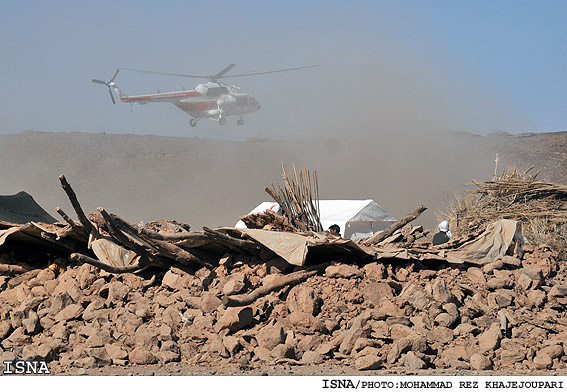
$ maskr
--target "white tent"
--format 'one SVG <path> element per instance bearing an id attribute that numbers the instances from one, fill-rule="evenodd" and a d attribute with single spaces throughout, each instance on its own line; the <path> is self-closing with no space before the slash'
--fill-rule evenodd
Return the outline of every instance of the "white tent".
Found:
<path id="1" fill-rule="evenodd" d="M 370 236 L 374 233 L 385 229 L 397 220 L 372 199 L 366 200 L 319 200 L 320 218 L 323 229 L 328 230 L 329 226 L 336 224 L 340 227 L 340 232 L 342 237 L 349 239 L 365 238 Z M 267 210 L 278 211 L 279 205 L 274 202 L 264 202 L 248 213 L 250 214 L 259 213 Z M 242 228 L 246 227 L 243 221 L 239 220 L 235 227 Z"/>

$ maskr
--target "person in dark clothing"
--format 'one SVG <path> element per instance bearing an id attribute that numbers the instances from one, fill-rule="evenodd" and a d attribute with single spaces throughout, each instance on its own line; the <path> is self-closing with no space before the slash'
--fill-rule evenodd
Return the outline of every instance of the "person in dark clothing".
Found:
<path id="1" fill-rule="evenodd" d="M 449 230 L 449 225 L 448 221 L 444 221 L 439 224 L 439 232 L 435 234 L 432 241 L 434 246 L 435 245 L 439 245 L 448 242 L 451 237 L 451 233 Z"/>
<path id="2" fill-rule="evenodd" d="M 328 230 L 329 230 L 329 233 L 338 236 L 340 236 L 340 227 L 336 224 L 334 224 L 330 226 Z"/>

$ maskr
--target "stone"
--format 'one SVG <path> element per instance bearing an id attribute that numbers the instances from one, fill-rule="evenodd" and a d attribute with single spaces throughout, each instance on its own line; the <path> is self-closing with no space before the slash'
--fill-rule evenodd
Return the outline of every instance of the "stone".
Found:
<path id="1" fill-rule="evenodd" d="M 352 350 L 357 339 L 362 337 L 366 337 L 367 334 L 364 327 L 365 327 L 366 321 L 362 317 L 354 318 L 350 327 L 344 334 L 344 336 L 339 348 L 339 352 L 346 355 L 350 354 Z"/>
<path id="2" fill-rule="evenodd" d="M 353 347 L 352 352 L 359 352 L 366 348 L 372 348 L 376 345 L 376 341 L 372 339 L 366 338 L 357 338 L 355 342 Z"/>
<path id="3" fill-rule="evenodd" d="M 97 276 L 95 273 L 94 267 L 88 264 L 84 264 L 77 269 L 76 279 L 79 286 L 83 290 L 89 287 L 97 280 Z"/>
<path id="4" fill-rule="evenodd" d="M 488 288 L 492 290 L 507 288 L 513 287 L 513 282 L 511 279 L 507 278 L 490 278 L 486 283 Z"/>
<path id="5" fill-rule="evenodd" d="M 246 284 L 244 274 L 236 274 L 231 276 L 227 282 L 223 286 L 222 290 L 223 294 L 227 296 L 237 294 L 241 292 L 245 288 Z"/>
<path id="6" fill-rule="evenodd" d="M 27 318 L 23 319 L 22 321 L 22 325 L 25 329 L 28 334 L 32 335 L 36 333 L 41 329 L 38 316 L 34 311 L 30 311 Z"/>
<path id="7" fill-rule="evenodd" d="M 435 319 L 436 324 L 443 327 L 451 328 L 455 323 L 457 319 L 456 317 L 451 315 L 447 313 L 440 313 Z"/>
<path id="8" fill-rule="evenodd" d="M 501 289 L 496 292 L 488 294 L 488 306 L 492 308 L 504 308 L 510 306 L 513 302 L 513 296 Z"/>
<path id="9" fill-rule="evenodd" d="M 273 359 L 278 360 L 287 358 L 291 359 L 295 359 L 295 353 L 294 348 L 292 345 L 288 344 L 279 344 L 272 350 L 271 351 L 271 355 Z"/>
<path id="10" fill-rule="evenodd" d="M 265 348 L 258 346 L 259 347 L 255 347 L 253 351 L 255 356 L 259 359 L 264 362 L 269 362 L 272 360 L 271 351 Z"/>
<path id="11" fill-rule="evenodd" d="M 142 365 L 153 364 L 157 363 L 158 360 L 154 354 L 149 351 L 145 349 L 136 347 L 129 353 L 128 357 L 130 361 L 134 364 Z"/>
<path id="12" fill-rule="evenodd" d="M 293 268 L 294 267 L 282 258 L 280 257 L 270 259 L 266 263 L 267 274 L 280 274 L 285 273 Z"/>
<path id="13" fill-rule="evenodd" d="M 125 351 L 119 343 L 113 343 L 111 344 L 106 344 L 104 347 L 108 355 L 112 360 L 113 361 L 120 360 L 124 360 L 128 358 L 128 354 L 126 350 Z"/>
<path id="14" fill-rule="evenodd" d="M 484 273 L 480 268 L 474 267 L 470 267 L 467 271 L 466 275 L 471 281 L 472 282 L 479 285 L 485 285 L 486 283 L 486 279 L 484 275 Z"/>
<path id="15" fill-rule="evenodd" d="M 177 273 L 172 270 L 174 269 L 169 269 L 165 274 L 162 279 L 162 286 L 166 287 L 173 290 L 179 290 L 183 288 L 183 282 L 184 280 L 182 276 Z"/>
<path id="16" fill-rule="evenodd" d="M 330 266 L 325 269 L 325 276 L 331 278 L 364 278 L 364 273 L 354 266 L 345 264 L 335 264 Z"/>
<path id="17" fill-rule="evenodd" d="M 410 283 L 402 290 L 400 294 L 400 298 L 408 302 L 415 308 L 419 310 L 426 310 L 431 301 L 431 299 L 422 287 L 418 285 Z M 388 284 L 384 283 L 379 283 L 372 289 L 379 289 L 378 293 L 380 294 L 380 298 L 393 298 L 393 290 Z M 370 289 L 371 285 L 367 288 Z"/>
<path id="18" fill-rule="evenodd" d="M 445 280 L 438 278 L 433 282 L 432 289 L 433 298 L 439 303 L 444 304 L 449 302 L 453 302 L 456 300 L 454 296 L 450 291 Z"/>
<path id="19" fill-rule="evenodd" d="M 561 358 L 564 354 L 564 350 L 562 346 L 558 344 L 554 344 L 546 347 L 537 352 L 536 356 L 541 355 L 546 355 L 548 356 L 552 359 Z"/>
<path id="20" fill-rule="evenodd" d="M 158 338 L 159 334 L 159 329 L 151 324 L 141 324 L 137 329 L 134 335 L 134 340 L 136 348 L 141 348 L 150 351 L 154 351 L 157 349 L 159 340 Z"/>
<path id="21" fill-rule="evenodd" d="M 297 345 L 299 351 L 305 352 L 308 351 L 312 351 L 319 347 L 323 341 L 323 339 L 321 335 L 315 334 L 309 334 L 299 339 L 299 341 Z"/>
<path id="22" fill-rule="evenodd" d="M 483 266 L 483 271 L 488 274 L 492 273 L 494 270 L 501 269 L 504 267 L 504 264 L 502 260 L 497 260 Z"/>
<path id="23" fill-rule="evenodd" d="M 407 352 L 411 350 L 412 346 L 412 340 L 408 338 L 404 338 L 396 341 L 391 347 L 390 351 L 387 356 L 387 361 L 389 364 L 393 364 L 400 358 L 402 354 Z"/>
<path id="24" fill-rule="evenodd" d="M 95 359 L 96 363 L 102 366 L 111 365 L 112 361 L 105 348 L 103 347 L 95 347 L 91 348 L 88 348 L 86 351 L 88 357 L 93 358 Z"/>
<path id="25" fill-rule="evenodd" d="M 383 279 L 385 275 L 386 269 L 383 263 L 374 262 L 372 263 L 366 264 L 363 268 L 364 273 L 366 277 L 372 280 L 379 281 Z"/>
<path id="26" fill-rule="evenodd" d="M 227 329 L 231 334 L 247 326 L 252 322 L 253 316 L 253 309 L 248 306 L 244 307 L 235 307 L 226 309 L 217 323 L 214 327 L 215 331 L 218 333 L 223 330 Z"/>
<path id="27" fill-rule="evenodd" d="M 239 338 L 232 336 L 226 336 L 222 338 L 222 342 L 224 346 L 230 355 L 230 356 L 234 356 L 241 347 L 240 343 Z"/>
<path id="28" fill-rule="evenodd" d="M 525 291 L 529 290 L 532 286 L 533 282 L 531 278 L 522 272 L 518 277 L 516 286 L 520 288 Z"/>
<path id="29" fill-rule="evenodd" d="M 429 332 L 427 334 L 427 339 L 429 343 L 446 344 L 453 340 L 454 336 L 453 330 L 446 327 L 439 326 L 434 328 Z"/>
<path id="30" fill-rule="evenodd" d="M 500 342 L 502 335 L 499 324 L 494 323 L 489 329 L 482 333 L 478 337 L 478 341 L 479 347 L 482 352 L 487 352 L 491 350 L 494 350 L 499 347 Z"/>
<path id="31" fill-rule="evenodd" d="M 296 311 L 303 312 L 313 315 L 317 315 L 319 308 L 319 298 L 313 289 L 307 286 L 303 285 L 299 285 L 292 288 L 289 293 L 286 300 L 286 304 L 290 312 L 291 313 Z"/>
<path id="32" fill-rule="evenodd" d="M 201 301 L 200 308 L 203 312 L 204 313 L 210 313 L 218 309 L 222 304 L 222 300 L 212 293 L 208 292 L 207 292 L 203 294 Z"/>
<path id="33" fill-rule="evenodd" d="M 31 336 L 27 335 L 25 331 L 24 327 L 18 327 L 5 339 L 1 342 L 4 349 L 9 349 L 15 347 L 23 346 L 31 342 Z"/>
<path id="34" fill-rule="evenodd" d="M 83 312 L 83 308 L 80 305 L 76 304 L 70 304 L 63 309 L 58 313 L 55 315 L 54 319 L 56 322 L 61 321 L 66 321 L 74 319 L 80 317 Z"/>
<path id="35" fill-rule="evenodd" d="M 467 348 L 461 344 L 456 346 L 451 346 L 443 350 L 440 355 L 443 360 L 444 364 L 450 364 L 456 361 L 461 360 L 469 360 L 470 356 L 468 355 Z"/>
<path id="36" fill-rule="evenodd" d="M 492 369 L 492 363 L 490 359 L 482 354 L 477 353 L 470 356 L 470 365 L 471 369 L 476 370 L 488 370 Z"/>
<path id="37" fill-rule="evenodd" d="M 401 357 L 400 361 L 400 365 L 411 369 L 423 369 L 427 367 L 425 362 L 420 358 L 412 351 L 410 351 L 406 354 Z"/>
<path id="38" fill-rule="evenodd" d="M 534 289 L 535 290 L 530 290 L 528 293 L 528 299 L 530 304 L 534 307 L 543 307 L 546 301 L 547 297 L 546 293 L 542 290 Z"/>
<path id="39" fill-rule="evenodd" d="M 356 370 L 360 371 L 369 370 L 377 370 L 383 366 L 383 359 L 375 355 L 365 355 L 360 357 L 356 358 L 354 366 L 355 366 Z"/>
<path id="40" fill-rule="evenodd" d="M 443 305 L 442 304 L 442 309 L 446 311 L 447 313 L 456 318 L 458 318 L 460 314 L 458 308 L 456 304 L 451 302 Z"/>
<path id="41" fill-rule="evenodd" d="M 55 278 L 55 274 L 54 271 L 48 268 L 44 268 L 46 269 L 41 270 L 36 277 L 39 280 L 43 282 L 56 279 Z"/>
<path id="42" fill-rule="evenodd" d="M 521 273 L 526 275 L 533 281 L 534 285 L 533 287 L 538 288 L 544 283 L 544 278 L 543 273 L 541 269 L 536 267 L 525 267 L 520 270 Z"/>
<path id="43" fill-rule="evenodd" d="M 378 307 L 378 311 L 384 314 L 391 316 L 404 316 L 404 311 L 390 300 L 388 299 L 383 299 L 379 308 Z"/>
<path id="44" fill-rule="evenodd" d="M 476 326 L 469 323 L 460 323 L 454 330 L 454 334 L 458 336 L 464 336 L 468 334 L 471 334 L 475 336 L 479 333 L 480 333 L 480 329 Z"/>
<path id="45" fill-rule="evenodd" d="M 2 320 L 4 321 L 0 321 L 0 341 L 1 341 L 7 337 L 10 333 L 12 331 L 12 327 L 11 322 L 7 320 Z"/>
<path id="46" fill-rule="evenodd" d="M 521 265 L 521 260 L 517 257 L 506 255 L 504 257 L 503 255 L 502 261 L 504 265 L 514 267 L 520 267 Z"/>
<path id="47" fill-rule="evenodd" d="M 299 333 L 306 334 L 313 333 L 313 331 L 325 332 L 326 330 L 325 324 L 310 314 L 303 312 L 295 311 L 289 315 L 288 320 L 293 324 L 295 328 Z"/>
<path id="48" fill-rule="evenodd" d="M 55 296 L 52 301 L 50 311 L 50 315 L 54 316 L 62 310 L 73 302 L 70 296 L 65 292 Z"/>
<path id="49" fill-rule="evenodd" d="M 536 369 L 540 370 L 547 369 L 551 368 L 551 367 L 553 363 L 552 358 L 548 355 L 542 353 L 541 355 L 539 352 L 533 360 L 533 364 Z"/>
<path id="50" fill-rule="evenodd" d="M 354 354 L 351 354 L 351 356 L 359 357 L 369 355 L 377 356 L 381 356 L 381 350 L 376 347 L 369 346 L 365 347 L 354 355 Z M 353 352 L 354 353 L 355 349 Z"/>
<path id="51" fill-rule="evenodd" d="M 271 351 L 279 344 L 284 343 L 285 335 L 283 327 L 278 323 L 274 323 L 272 324 L 268 324 L 259 330 L 255 335 L 257 341 L 259 346 L 263 347 Z"/>
<path id="52" fill-rule="evenodd" d="M 160 363 L 166 364 L 172 362 L 178 362 L 181 358 L 181 356 L 179 352 L 175 352 L 166 350 L 165 351 L 161 351 L 155 354 L 158 359 Z"/>
<path id="53" fill-rule="evenodd" d="M 306 351 L 301 358 L 301 363 L 305 364 L 316 365 L 320 364 L 324 362 L 324 356 L 321 354 L 315 351 Z"/>
<path id="54" fill-rule="evenodd" d="M 411 327 L 405 325 L 399 324 L 394 324 L 389 327 L 389 337 L 395 341 L 400 339 L 405 338 L 410 335 L 413 331 Z M 385 322 L 386 328 L 384 332 L 388 331 L 388 326 Z M 383 335 L 387 335 L 387 333 Z"/>
<path id="55" fill-rule="evenodd" d="M 130 287 L 123 283 L 118 281 L 110 283 L 108 287 L 108 301 L 113 304 L 125 301 L 127 297 L 130 290 Z"/>
<path id="56" fill-rule="evenodd" d="M 565 285 L 554 285 L 549 292 L 548 296 L 551 297 L 566 297 L 567 295 L 567 286 Z"/>
<path id="57" fill-rule="evenodd" d="M 512 365 L 516 363 L 521 362 L 525 359 L 525 354 L 518 351 L 512 350 L 502 350 L 500 357 L 501 363 L 503 366 L 507 366 Z"/>

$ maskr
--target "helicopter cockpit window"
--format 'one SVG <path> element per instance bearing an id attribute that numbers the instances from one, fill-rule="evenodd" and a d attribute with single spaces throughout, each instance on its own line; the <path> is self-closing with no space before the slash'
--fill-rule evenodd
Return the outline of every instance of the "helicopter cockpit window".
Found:
<path id="1" fill-rule="evenodd" d="M 210 87 L 207 92 L 207 95 L 214 96 L 216 96 L 224 94 L 229 94 L 229 92 L 227 88 L 223 86 L 219 86 L 221 87 Z"/>

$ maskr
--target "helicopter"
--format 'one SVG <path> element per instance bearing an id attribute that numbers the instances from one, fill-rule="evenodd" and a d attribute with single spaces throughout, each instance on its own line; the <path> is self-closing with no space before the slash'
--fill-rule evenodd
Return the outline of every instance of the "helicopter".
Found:
<path id="1" fill-rule="evenodd" d="M 149 103 L 160 102 L 170 102 L 191 116 L 190 125 L 195 128 L 198 121 L 205 118 L 216 121 L 221 125 L 225 125 L 227 116 L 238 116 L 237 125 L 244 125 L 243 115 L 258 111 L 261 107 L 258 101 L 250 94 L 240 92 L 240 87 L 219 82 L 219 79 L 231 77 L 241 77 L 291 71 L 315 67 L 319 65 L 313 65 L 269 71 L 232 75 L 225 75 L 237 65 L 230 64 L 218 73 L 211 75 L 192 75 L 152 71 L 129 68 L 118 68 L 110 80 L 106 81 L 92 78 L 92 83 L 101 84 L 107 86 L 112 102 L 116 103 L 112 90 L 117 94 L 121 102 L 130 103 L 132 110 L 136 103 L 142 105 Z M 126 70 L 149 74 L 205 79 L 209 81 L 197 85 L 194 90 L 188 90 L 142 95 L 128 96 L 116 85 L 115 80 L 120 70 Z"/>

